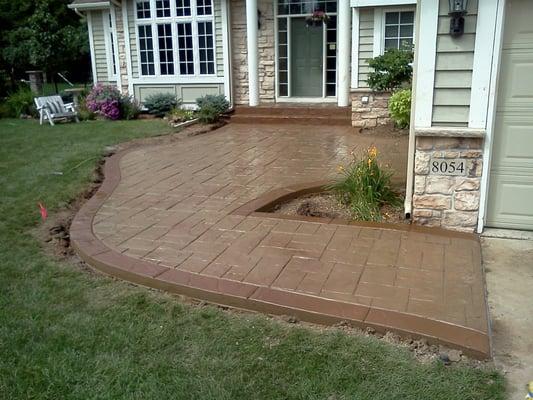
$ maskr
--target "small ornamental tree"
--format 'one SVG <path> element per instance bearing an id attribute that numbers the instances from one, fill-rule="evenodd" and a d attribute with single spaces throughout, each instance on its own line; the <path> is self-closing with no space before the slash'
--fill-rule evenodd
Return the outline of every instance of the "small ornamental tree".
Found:
<path id="1" fill-rule="evenodd" d="M 374 70 L 368 74 L 367 83 L 372 90 L 379 91 L 392 91 L 399 88 L 407 86 L 410 84 L 412 77 L 412 69 L 413 55 L 412 51 L 389 49 L 382 55 L 374 58 L 368 61 L 369 66 Z"/>

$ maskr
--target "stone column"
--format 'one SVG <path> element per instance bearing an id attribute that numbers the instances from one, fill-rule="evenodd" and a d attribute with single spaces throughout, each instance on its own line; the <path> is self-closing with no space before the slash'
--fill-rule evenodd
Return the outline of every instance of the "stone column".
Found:
<path id="1" fill-rule="evenodd" d="M 350 9 L 350 0 L 338 0 L 338 20 L 337 43 L 338 67 L 337 92 L 338 106 L 345 107 L 349 105 L 350 95 L 349 91 L 350 87 L 350 38 L 351 34 L 350 25 L 351 14 Z"/>
<path id="2" fill-rule="evenodd" d="M 259 105 L 259 88 L 258 65 L 258 15 L 257 0 L 246 0 L 246 21 L 247 43 L 248 76 L 249 96 L 249 106 L 255 106 Z"/>

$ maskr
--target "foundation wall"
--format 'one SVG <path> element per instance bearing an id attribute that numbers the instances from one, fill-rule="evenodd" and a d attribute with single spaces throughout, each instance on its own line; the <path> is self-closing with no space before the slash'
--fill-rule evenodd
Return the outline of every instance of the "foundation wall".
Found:
<path id="1" fill-rule="evenodd" d="M 417 137 L 416 141 L 414 189 L 412 218 L 418 224 L 430 226 L 439 226 L 460 231 L 473 232 L 477 225 L 480 200 L 480 189 L 482 170 L 482 153 L 483 139 L 473 138 Z M 464 175 L 450 175 L 451 170 L 462 173 L 455 168 L 464 169 Z M 441 163 L 447 166 L 441 168 Z M 447 174 L 442 171 L 447 168 Z"/>
<path id="2" fill-rule="evenodd" d="M 351 93 L 352 105 L 352 127 L 365 128 L 375 127 L 379 125 L 385 125 L 391 122 L 388 107 L 391 93 L 387 92 L 375 92 L 371 90 L 362 90 L 360 89 Z"/>

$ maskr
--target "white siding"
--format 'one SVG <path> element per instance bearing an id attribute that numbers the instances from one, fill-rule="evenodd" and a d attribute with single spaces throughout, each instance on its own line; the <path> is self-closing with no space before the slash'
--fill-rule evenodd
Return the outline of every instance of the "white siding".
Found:
<path id="1" fill-rule="evenodd" d="M 359 34 L 359 63 L 358 86 L 361 88 L 368 88 L 367 80 L 366 82 L 370 68 L 368 65 L 368 60 L 373 58 L 374 14 L 374 8 L 361 8 L 359 13 L 360 17 Z"/>
<path id="2" fill-rule="evenodd" d="M 131 63 L 132 74 L 133 78 L 139 78 L 139 73 L 137 41 L 137 30 L 135 22 L 136 17 L 135 12 L 135 1 L 124 1 L 123 4 L 127 7 L 128 17 L 128 22 L 130 43 Z"/>
<path id="3" fill-rule="evenodd" d="M 223 43 L 223 33 L 221 4 L 221 0 L 214 0 L 214 13 L 215 41 L 216 49 L 215 53 L 216 61 L 217 76 L 221 77 L 224 76 Z"/>
<path id="4" fill-rule="evenodd" d="M 102 15 L 102 11 L 92 11 L 91 14 L 92 26 L 94 49 L 94 55 L 92 55 L 95 60 L 96 69 L 97 81 L 105 83 L 109 82 L 107 63 L 107 57 L 106 53 L 104 29 Z"/>
<path id="5" fill-rule="evenodd" d="M 460 38 L 452 38 L 449 34 L 450 17 L 448 15 L 448 0 L 440 0 L 437 43 L 434 99 L 432 121 L 432 126 L 468 126 L 470 94 L 472 83 L 472 75 L 474 48 L 476 38 L 475 31 L 477 19 L 477 0 L 470 0 L 468 6 L 468 14 L 465 18 L 465 32 Z"/>

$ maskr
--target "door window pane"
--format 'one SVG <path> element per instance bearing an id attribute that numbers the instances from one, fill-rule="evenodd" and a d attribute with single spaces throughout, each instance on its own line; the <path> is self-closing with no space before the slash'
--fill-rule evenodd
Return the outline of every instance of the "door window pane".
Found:
<path id="1" fill-rule="evenodd" d="M 108 18 L 109 38 L 110 48 L 108 51 L 110 50 L 111 54 L 112 62 L 112 69 L 113 75 L 117 75 L 117 70 L 115 54 L 115 50 L 114 35 L 115 35 L 112 18 L 111 13 L 108 14 Z"/>
<path id="2" fill-rule="evenodd" d="M 337 0 L 278 0 L 277 7 L 278 11 L 278 15 L 292 15 L 311 14 L 315 11 L 324 11 L 328 13 L 337 13 Z"/>

